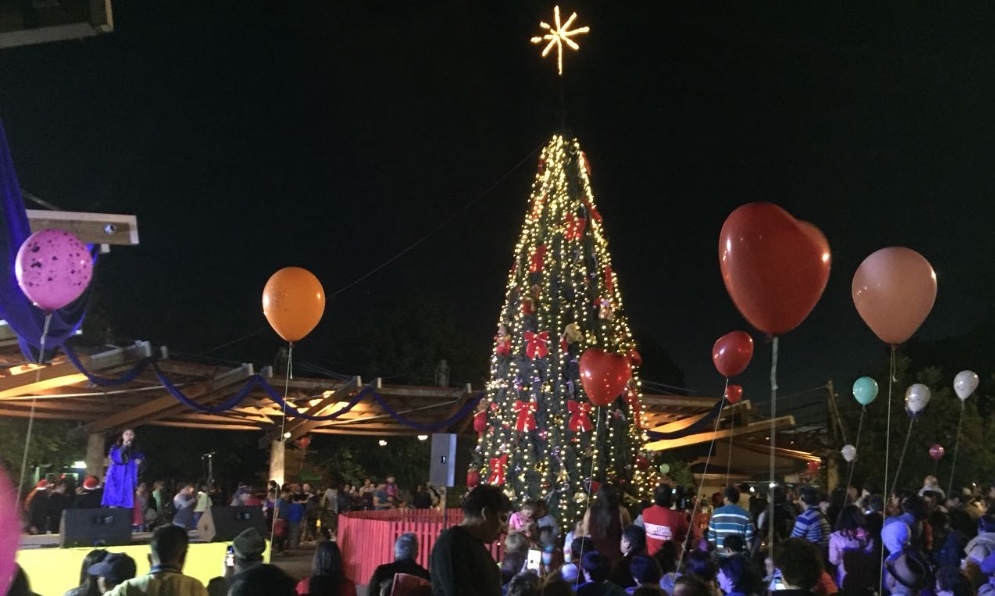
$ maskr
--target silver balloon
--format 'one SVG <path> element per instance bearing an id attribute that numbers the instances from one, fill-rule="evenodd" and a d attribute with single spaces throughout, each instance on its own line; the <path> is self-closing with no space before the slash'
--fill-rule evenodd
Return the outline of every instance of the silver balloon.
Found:
<path id="1" fill-rule="evenodd" d="M 846 462 L 852 462 L 855 458 L 857 454 L 856 447 L 851 444 L 845 444 L 841 450 L 842 456 Z"/>
<path id="2" fill-rule="evenodd" d="M 906 408 L 912 415 L 917 415 L 925 409 L 931 398 L 931 392 L 928 386 L 917 382 L 908 388 L 905 395 L 905 402 Z"/>
<path id="3" fill-rule="evenodd" d="M 955 377 L 953 385 L 957 397 L 962 401 L 966 400 L 977 388 L 979 384 L 979 376 L 973 371 L 965 370 L 958 373 Z"/>

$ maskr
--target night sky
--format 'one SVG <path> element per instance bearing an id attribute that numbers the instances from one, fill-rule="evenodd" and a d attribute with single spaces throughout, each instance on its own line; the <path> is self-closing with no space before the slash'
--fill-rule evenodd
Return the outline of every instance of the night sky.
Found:
<path id="1" fill-rule="evenodd" d="M 466 335 L 487 355 L 538 158 L 528 156 L 558 130 L 556 66 L 528 42 L 553 5 L 534 2 L 215 2 L 126 0 L 115 2 L 116 32 L 98 38 L 0 51 L 0 109 L 23 188 L 68 210 L 134 213 L 139 219 L 141 246 L 116 249 L 100 263 L 98 299 L 111 313 L 124 339 L 140 338 L 195 353 L 263 328 L 260 291 L 269 275 L 286 264 L 304 266 L 317 274 L 331 297 L 318 341 L 334 341 L 336 324 L 376 316 L 377 298 L 427 293 L 452 312 Z M 750 328 L 731 304 L 718 272 L 717 237 L 724 219 L 737 205 L 754 200 L 772 201 L 824 230 L 834 255 L 827 292 L 808 320 L 781 341 L 781 388 L 785 394 L 821 385 L 832 376 L 843 390 L 884 351 L 861 321 L 850 299 L 850 279 L 863 258 L 880 247 L 904 244 L 931 261 L 940 280 L 937 304 L 918 336 L 927 339 L 963 333 L 988 312 L 995 290 L 993 222 L 995 186 L 995 6 L 988 2 L 878 6 L 795 2 L 633 3 L 583 1 L 561 6 L 593 29 L 566 58 L 568 124 L 591 160 L 595 190 L 633 330 L 659 340 L 686 372 L 689 389 L 715 396 L 722 384 L 710 361 L 710 344 L 727 331 Z M 768 390 L 769 345 L 756 332 L 758 357 L 743 379 L 748 397 L 761 401 Z M 335 296 L 336 292 L 447 220 L 437 233 L 375 275 Z M 280 343 L 268 330 L 252 340 L 272 353 Z"/>

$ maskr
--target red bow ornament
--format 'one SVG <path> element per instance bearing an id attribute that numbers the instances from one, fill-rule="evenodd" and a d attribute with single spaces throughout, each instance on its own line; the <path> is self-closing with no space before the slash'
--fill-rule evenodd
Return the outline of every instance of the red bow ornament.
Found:
<path id="1" fill-rule="evenodd" d="M 533 401 L 527 401 L 516 400 L 514 408 L 517 415 L 515 430 L 519 432 L 527 432 L 536 429 L 535 413 L 537 410 L 537 404 Z"/>
<path id="2" fill-rule="evenodd" d="M 571 213 L 565 216 L 564 236 L 565 240 L 572 241 L 581 239 L 585 229 L 586 229 L 587 219 L 583 217 L 579 217 Z"/>
<path id="3" fill-rule="evenodd" d="M 606 291 L 610 294 L 614 292 L 614 280 L 612 268 L 610 266 L 606 266 L 604 271 L 605 281 L 605 285 Z"/>
<path id="4" fill-rule="evenodd" d="M 531 359 L 542 358 L 548 355 L 549 332 L 545 331 L 538 333 L 530 331 L 525 331 L 526 347 L 526 355 Z"/>
<path id="5" fill-rule="evenodd" d="M 530 264 L 529 273 L 537 273 L 542 271 L 544 264 L 544 259 L 547 249 L 545 245 L 539 245 L 531 255 L 530 258 Z"/>
<path id="6" fill-rule="evenodd" d="M 637 429 L 641 429 L 641 405 L 638 393 L 634 390 L 630 388 L 626 395 L 626 401 L 629 407 L 630 414 Z"/>
<path id="7" fill-rule="evenodd" d="M 488 484 L 495 485 L 501 485 L 505 484 L 505 468 L 507 467 L 508 455 L 504 454 L 499 457 L 493 457 L 489 460 L 490 475 L 489 473 Z"/>
<path id="8" fill-rule="evenodd" d="M 594 429 L 591 419 L 588 415 L 591 410 L 591 404 L 586 402 L 568 401 L 568 409 L 571 415 L 568 424 L 568 429 L 573 432 L 588 432 Z"/>
<path id="9" fill-rule="evenodd" d="M 506 334 L 502 335 L 495 336 L 496 346 L 496 354 L 500 356 L 509 356 L 511 352 L 511 340 L 510 336 Z"/>

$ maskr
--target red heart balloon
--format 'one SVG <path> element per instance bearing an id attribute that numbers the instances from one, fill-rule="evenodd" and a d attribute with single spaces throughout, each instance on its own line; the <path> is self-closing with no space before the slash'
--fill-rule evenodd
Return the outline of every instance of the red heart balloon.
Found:
<path id="1" fill-rule="evenodd" d="M 713 346 L 712 355 L 713 361 L 718 371 L 725 377 L 730 377 L 738 375 L 746 369 L 752 358 L 754 348 L 754 344 L 750 335 L 742 331 L 733 331 L 719 338 Z"/>
<path id="2" fill-rule="evenodd" d="M 743 390 L 742 386 L 738 385 L 728 385 L 725 391 L 724 396 L 727 402 L 731 404 L 735 404 L 739 402 L 742 398 L 743 394 Z"/>
<path id="3" fill-rule="evenodd" d="M 831 254 L 825 236 L 812 224 L 797 220 L 783 209 L 771 203 L 756 202 L 743 205 L 732 212 L 723 224 L 719 240 L 719 257 L 721 273 L 728 292 L 737 308 L 754 327 L 769 334 L 780 335 L 794 329 L 807 317 L 825 290 L 831 265 Z"/>
<path id="4" fill-rule="evenodd" d="M 615 354 L 610 354 L 599 348 L 589 348 L 580 356 L 579 365 L 582 386 L 590 401 L 597 406 L 606 406 L 612 403 L 615 399 L 625 388 L 631 379 L 632 374 L 628 357 Z"/>

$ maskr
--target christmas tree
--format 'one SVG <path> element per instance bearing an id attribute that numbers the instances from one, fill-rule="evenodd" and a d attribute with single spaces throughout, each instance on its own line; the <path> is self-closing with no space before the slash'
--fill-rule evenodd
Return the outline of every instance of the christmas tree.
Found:
<path id="1" fill-rule="evenodd" d="M 516 245 L 492 356 L 490 380 L 474 425 L 480 434 L 469 481 L 502 485 L 515 503 L 528 498 L 546 500 L 562 525 L 572 524 L 589 505 L 589 496 L 601 482 L 610 482 L 634 497 L 646 487 L 649 460 L 639 454 L 643 438 L 636 347 L 625 316 L 617 276 L 613 270 L 605 233 L 590 184 L 590 167 L 578 142 L 555 135 L 542 152 L 520 240 Z M 632 382 L 606 407 L 594 407 L 580 383 L 580 356 L 590 348 L 628 357 L 633 366 Z"/>

